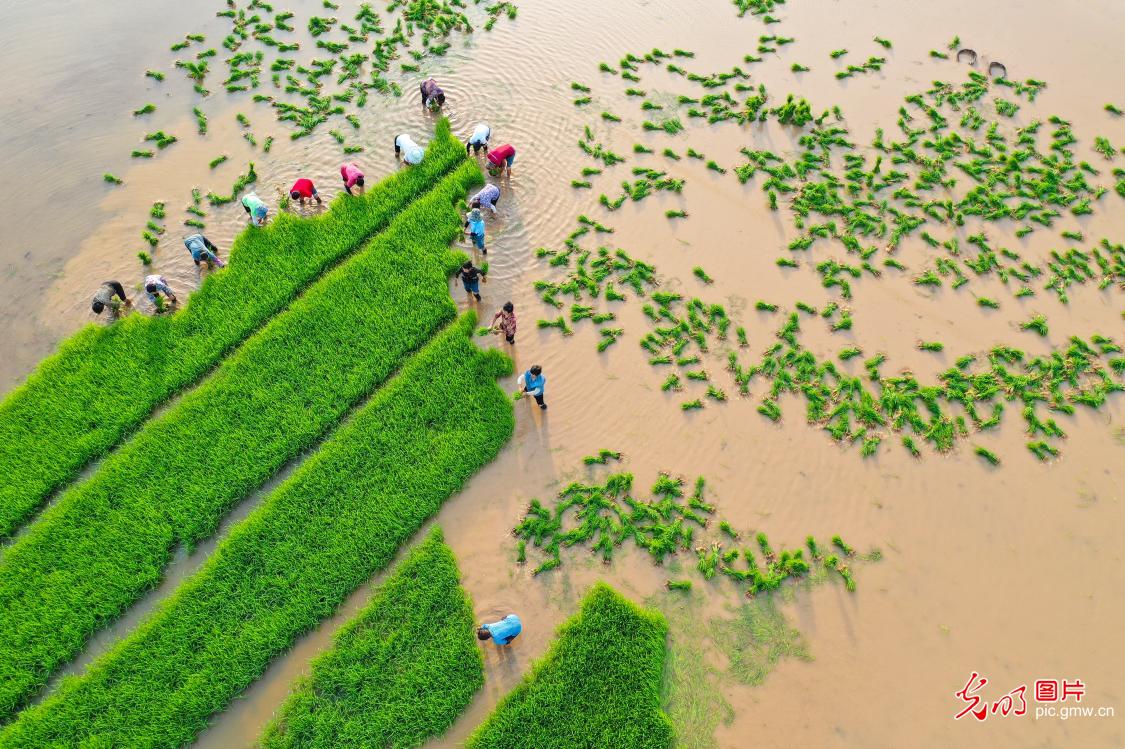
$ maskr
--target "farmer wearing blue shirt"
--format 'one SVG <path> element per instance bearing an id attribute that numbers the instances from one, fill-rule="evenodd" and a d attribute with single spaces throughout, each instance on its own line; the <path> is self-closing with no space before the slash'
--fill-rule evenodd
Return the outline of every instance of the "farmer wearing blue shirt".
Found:
<path id="1" fill-rule="evenodd" d="M 489 624 L 481 624 L 477 631 L 478 639 L 482 641 L 491 639 L 499 646 L 509 645 L 522 632 L 522 625 L 518 616 L 511 614 L 499 621 Z"/>
<path id="2" fill-rule="evenodd" d="M 541 366 L 534 364 L 531 368 L 519 377 L 517 382 L 522 392 L 533 396 L 536 402 L 542 410 L 546 410 L 547 407 L 544 401 L 545 383 L 546 379 L 542 372 Z"/>
<path id="3" fill-rule="evenodd" d="M 467 230 L 472 240 L 474 247 L 481 251 L 482 253 L 487 254 L 487 250 L 485 246 L 485 225 L 483 217 L 479 208 L 472 208 L 467 217 L 464 224 L 463 230 Z"/>
<path id="4" fill-rule="evenodd" d="M 223 268 L 224 264 L 217 256 L 218 248 L 203 235 L 198 232 L 184 239 L 184 243 L 191 255 L 194 262 L 197 266 L 202 262 L 206 262 L 209 268 L 215 265 Z"/>

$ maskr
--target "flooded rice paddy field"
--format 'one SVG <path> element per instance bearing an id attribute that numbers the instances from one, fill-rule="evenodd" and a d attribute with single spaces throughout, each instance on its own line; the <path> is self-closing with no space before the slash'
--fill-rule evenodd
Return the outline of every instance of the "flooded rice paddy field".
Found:
<path id="1" fill-rule="evenodd" d="M 669 706 L 685 747 L 812 746 L 1121 746 L 1122 718 L 952 720 L 962 704 L 954 696 L 974 670 L 988 677 L 988 700 L 1038 678 L 1081 679 L 1087 686 L 1084 704 L 1125 709 L 1125 650 L 1119 644 L 1125 582 L 1122 559 L 1125 398 L 1056 418 L 1067 433 L 1059 458 L 1042 464 L 1025 447 L 1024 425 L 1011 405 L 999 428 L 960 440 L 952 452 L 911 458 L 892 432 L 877 455 L 866 459 L 805 422 L 800 398 L 781 396 L 782 420 L 773 424 L 755 410 L 768 385 L 757 379 L 746 397 L 684 413 L 637 342 L 649 328 L 637 299 L 618 308 L 621 342 L 600 354 L 592 326 L 577 324 L 570 338 L 534 323 L 559 314 L 539 301 L 532 282 L 557 276 L 533 250 L 561 247 L 581 213 L 614 228 L 609 244 L 655 266 L 663 288 L 725 304 L 756 354 L 773 344 L 784 315 L 755 311 L 755 301 L 847 304 L 855 323 L 848 332 L 808 323 L 802 343 L 823 359 L 850 345 L 887 355 L 884 374 L 906 370 L 931 383 L 961 355 L 1009 344 L 1036 356 L 1065 345 L 1070 335 L 1123 337 L 1121 287 L 1073 286 L 1067 306 L 1045 292 L 1018 300 L 993 276 L 932 290 L 911 283 L 932 253 L 915 234 L 893 255 L 910 270 L 856 281 L 850 301 L 823 287 L 812 265 L 841 253 L 816 244 L 797 270 L 774 264 L 798 235 L 786 211 L 771 212 L 757 178 L 743 185 L 732 174 L 744 148 L 797 155 L 792 128 L 687 120 L 679 135 L 643 132 L 640 99 L 623 93 L 632 84 L 661 106 L 709 91 L 652 65 L 635 85 L 597 69 L 655 48 L 694 51 L 684 66 L 704 73 L 744 66 L 778 105 L 792 91 L 820 111 L 837 104 L 862 155 L 879 127 L 892 135 L 903 99 L 939 80 L 960 83 L 970 67 L 929 56 L 956 36 L 980 54 L 976 71 L 1000 60 L 1013 80 L 1044 79 L 1047 88 L 1003 125 L 1009 130 L 1056 114 L 1073 123 L 1076 155 L 1102 170 L 1091 182 L 1111 187 L 1090 216 L 1069 216 L 1020 239 L 1012 222 L 987 224 L 988 241 L 1039 261 L 1064 244 L 1060 231 L 1081 231 L 1087 241 L 1125 242 L 1125 214 L 1094 136 L 1125 144 L 1125 122 L 1102 108 L 1122 101 L 1124 6 L 1107 0 L 1066 6 L 1036 1 L 991 4 L 794 0 L 771 11 L 782 23 L 766 25 L 725 2 L 520 2 L 518 18 L 453 41 L 449 52 L 402 76 L 402 99 L 372 95 L 355 131 L 340 119 L 295 142 L 267 105 L 217 91 L 205 102 L 210 132 L 197 137 L 192 107 L 200 103 L 167 48 L 186 33 L 203 33 L 213 45 L 228 32 L 209 4 L 156 3 L 83 5 L 15 0 L 0 10 L 0 54 L 6 73 L 0 156 L 12 188 L 0 207 L 0 290 L 7 304 L 0 383 L 12 388 L 64 337 L 90 320 L 88 294 L 106 277 L 134 288 L 143 278 L 140 235 L 154 200 L 168 203 L 168 231 L 153 251 L 154 267 L 180 292 L 200 282 L 178 231 L 194 186 L 224 192 L 250 160 L 257 166 L 257 193 L 273 204 L 298 174 L 313 177 L 326 198 L 337 193 L 341 147 L 327 132 L 336 127 L 366 149 L 355 157 L 372 180 L 393 171 L 392 137 L 404 130 L 428 140 L 433 118 L 420 108 L 415 80 L 433 74 L 448 93 L 445 112 L 461 135 L 483 120 L 519 154 L 488 236 L 490 272 L 480 308 L 486 319 L 507 299 L 515 303 L 521 327 L 513 353 L 518 371 L 540 362 L 549 380 L 547 413 L 517 402 L 517 431 L 508 448 L 437 515 L 481 618 L 517 611 L 526 630 L 507 658 L 486 651 L 486 688 L 438 746 L 458 746 L 548 645 L 589 584 L 600 579 L 668 611 L 677 668 L 669 677 Z M 518 566 L 512 531 L 533 496 L 546 500 L 564 486 L 617 468 L 584 468 L 581 458 L 603 448 L 619 450 L 644 489 L 663 471 L 706 480 L 719 514 L 742 532 L 766 531 L 777 546 L 840 535 L 859 550 L 881 549 L 882 560 L 854 564 L 858 590 L 848 593 L 838 579 L 786 588 L 769 603 L 746 604 L 740 587 L 723 578 L 704 584 L 685 555 L 665 569 L 626 545 L 608 566 L 576 546 L 556 570 L 532 577 L 539 555 Z M 297 676 L 368 597 L 365 589 L 279 661 L 198 742 L 207 747 L 252 746 Z M 638 166 L 649 166 L 685 180 L 682 194 L 660 193 L 610 213 L 597 204 Z M 213 542 L 180 557 L 160 589 L 89 648 L 72 673 L 123 635 L 214 548 Z M 579 190 L 569 186 L 592 161 L 576 146 L 587 124 L 598 142 L 629 159 Z M 244 224 L 242 209 L 233 204 L 209 209 L 206 234 L 224 250 Z M 734 666 L 754 644 L 750 630 L 786 655 L 749 677 Z M 180 140 L 150 161 L 129 159 L 144 133 L 162 129 Z M 745 64 L 763 33 L 795 38 L 761 63 Z M 838 81 L 832 73 L 875 54 L 887 59 L 881 70 Z M 327 14 L 319 3 L 293 1 L 299 40 L 312 48 L 302 18 Z M 729 171 L 720 175 L 698 160 L 661 158 L 664 147 L 701 152 Z M 249 145 L 235 116 L 242 112 L 257 139 L 278 138 L 269 155 Z M 672 576 L 696 580 L 690 597 L 663 591 Z M 1051 322 L 1045 338 L 1018 327 L 1038 313 Z M 576 108 L 572 80 L 590 86 L 591 104 Z M 738 627 L 734 650 L 721 634 L 752 615 L 760 627 Z M 972 454 L 975 444 L 1002 457 L 996 468 Z M 942 353 L 918 351 L 917 341 L 943 341 Z M 129 113 L 148 101 L 158 111 L 135 119 Z M 101 182 L 107 170 L 125 179 L 117 189 Z M 698 265 L 715 279 L 705 287 L 691 272 Z M 163 84 L 142 76 L 146 68 L 168 73 Z M 1001 300 L 997 311 L 977 306 L 982 296 Z M 715 353 L 704 365 L 721 372 L 725 357 Z M 634 142 L 656 149 L 653 155 L 633 155 Z M 354 16 L 354 4 L 341 0 L 340 18 Z M 665 210 L 687 210 L 689 218 L 668 220 Z M 207 164 L 222 153 L 231 158 L 213 171 Z M 862 375 L 860 358 L 839 367 Z M 248 513 L 252 498 L 223 528 Z"/>

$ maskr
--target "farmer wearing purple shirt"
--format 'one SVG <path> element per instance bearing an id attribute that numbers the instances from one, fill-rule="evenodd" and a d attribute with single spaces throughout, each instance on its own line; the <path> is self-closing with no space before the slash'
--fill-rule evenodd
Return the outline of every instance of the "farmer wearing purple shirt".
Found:
<path id="1" fill-rule="evenodd" d="M 420 84 L 420 89 L 423 107 L 432 107 L 439 108 L 444 105 L 445 99 L 445 95 L 442 89 L 438 85 L 435 79 L 430 78 Z"/>
<path id="2" fill-rule="evenodd" d="M 493 184 L 488 184 L 471 199 L 471 208 L 479 208 L 487 206 L 494 215 L 496 212 L 496 205 L 500 196 L 500 191 L 499 187 Z"/>

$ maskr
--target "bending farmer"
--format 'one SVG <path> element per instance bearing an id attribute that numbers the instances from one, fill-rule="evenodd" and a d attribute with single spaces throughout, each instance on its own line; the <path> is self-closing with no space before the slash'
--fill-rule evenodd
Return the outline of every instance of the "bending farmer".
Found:
<path id="1" fill-rule="evenodd" d="M 483 623 L 478 627 L 477 634 L 479 640 L 483 641 L 492 639 L 497 646 L 509 645 L 522 632 L 522 623 L 516 614 L 510 614 L 500 621 L 492 623 Z"/>
<path id="2" fill-rule="evenodd" d="M 545 385 L 545 377 L 542 373 L 542 368 L 538 365 L 534 365 L 517 379 L 517 384 L 523 393 L 533 396 L 536 402 L 543 411 L 547 408 L 544 401 Z"/>
<path id="3" fill-rule="evenodd" d="M 255 193 L 251 193 L 242 198 L 242 204 L 249 217 L 251 225 L 260 227 L 265 225 L 268 212 L 268 207 Z"/>
<path id="4" fill-rule="evenodd" d="M 473 197 L 470 204 L 471 208 L 481 208 L 487 206 L 495 215 L 496 211 L 496 205 L 500 196 L 500 190 L 498 186 L 492 184 L 488 184 L 475 195 Z"/>
<path id="5" fill-rule="evenodd" d="M 318 193 L 312 180 L 305 178 L 299 178 L 293 185 L 290 191 L 290 196 L 292 200 L 299 201 L 299 204 L 303 206 L 307 200 L 315 199 L 318 204 L 322 204 L 322 200 Z"/>
<path id="6" fill-rule="evenodd" d="M 165 278 L 161 275 L 151 274 L 145 277 L 144 287 L 149 299 L 154 305 L 158 304 L 158 297 L 162 294 L 169 302 L 173 304 L 177 302 L 177 298 L 168 285 Z"/>
<path id="7" fill-rule="evenodd" d="M 480 151 L 487 148 L 491 133 L 490 127 L 484 123 L 478 123 L 474 129 L 472 134 L 466 142 L 466 154 L 472 148 L 474 154 L 479 154 Z"/>
<path id="8" fill-rule="evenodd" d="M 438 85 L 435 79 L 431 77 L 420 84 L 420 89 L 423 107 L 428 107 L 439 108 L 445 104 L 445 95 L 442 89 Z"/>
<path id="9" fill-rule="evenodd" d="M 415 165 L 420 164 L 424 156 L 424 150 L 417 144 L 413 140 L 409 134 L 403 133 L 395 138 L 394 143 L 396 159 L 400 158 L 406 163 L 410 165 Z"/>
<path id="10" fill-rule="evenodd" d="M 513 303 L 509 301 L 503 305 L 502 309 L 496 313 L 493 319 L 493 327 L 498 329 L 505 337 L 508 344 L 514 344 L 517 327 L 517 322 Z"/>
<path id="11" fill-rule="evenodd" d="M 514 162 L 516 156 L 516 152 L 513 146 L 509 144 L 505 144 L 488 152 L 487 157 L 489 164 L 489 170 L 494 176 L 502 173 L 506 170 L 509 177 L 511 174 L 511 167 Z"/>
<path id="12" fill-rule="evenodd" d="M 362 193 L 364 186 L 364 175 L 357 165 L 349 162 L 342 165 L 340 171 L 345 187 L 346 192 L 352 196 L 352 187 L 358 187 Z"/>
<path id="13" fill-rule="evenodd" d="M 213 243 L 200 233 L 196 233 L 184 239 L 184 243 L 189 251 L 196 266 L 202 261 L 207 263 L 210 269 L 217 264 L 220 268 L 225 266 L 223 261 L 218 258 L 217 254 L 219 250 Z"/>
<path id="14" fill-rule="evenodd" d="M 123 286 L 118 281 L 104 281 L 93 297 L 91 307 L 94 313 L 100 315 L 108 305 L 112 314 L 116 315 L 123 307 L 128 308 L 132 304 L 125 294 Z"/>

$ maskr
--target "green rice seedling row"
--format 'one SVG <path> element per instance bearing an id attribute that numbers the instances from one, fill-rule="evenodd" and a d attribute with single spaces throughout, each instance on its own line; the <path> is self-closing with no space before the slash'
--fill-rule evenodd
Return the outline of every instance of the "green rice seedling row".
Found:
<path id="1" fill-rule="evenodd" d="M 394 373 L 405 359 L 455 315 L 446 282 L 459 257 L 447 248 L 460 228 L 454 202 L 482 179 L 478 165 L 466 162 L 430 193 L 399 214 L 365 249 L 334 269 L 220 366 L 213 376 L 157 418 L 148 422 L 120 449 L 106 459 L 90 479 L 69 489 L 47 513 L 7 549 L 0 564 L 0 662 L 8 664 L 0 684 L 0 714 L 10 715 L 40 688 L 53 670 L 80 651 L 89 636 L 121 614 L 158 581 L 175 545 L 193 546 L 211 535 L 227 511 L 291 460 L 317 443 L 354 405 Z"/>
<path id="2" fill-rule="evenodd" d="M 323 273 L 358 248 L 365 239 L 385 228 L 391 219 L 464 160 L 464 151 L 442 120 L 423 164 L 392 176 L 360 197 L 340 196 L 324 216 L 306 219 L 281 214 L 269 227 L 248 229 L 235 239 L 227 269 L 208 276 L 181 312 L 156 318 L 131 315 L 112 327 L 88 326 L 62 343 L 57 353 L 42 362 L 25 384 L 9 393 L 0 405 L 0 464 L 5 465 L 5 479 L 0 485 L 0 537 L 9 536 L 35 512 L 50 494 L 74 478 L 90 462 L 102 456 L 142 422 L 161 403 L 203 377 L 237 345 L 294 300 Z"/>
<path id="3" fill-rule="evenodd" d="M 563 625 L 548 653 L 535 663 L 521 684 L 506 697 L 466 742 L 467 749 L 505 749 L 522 745 L 542 749 L 568 749 L 578 746 L 614 747 L 618 749 L 671 749 L 674 734 L 670 720 L 662 709 L 661 689 L 666 649 L 666 622 L 661 614 L 637 606 L 603 583 L 597 583 L 586 595 L 577 614 Z"/>
<path id="4" fill-rule="evenodd" d="M 387 580 L 374 592 L 369 603 L 336 634 L 331 648 L 313 661 L 310 675 L 301 677 L 261 738 L 262 749 L 294 749 L 315 746 L 415 746 L 444 732 L 467 706 L 484 681 L 482 657 L 474 635 L 473 606 L 460 583 L 460 575 L 453 552 L 445 545 L 441 531 L 436 527 L 396 566 Z"/>
<path id="5" fill-rule="evenodd" d="M 515 426 L 511 404 L 494 379 L 511 373 L 511 363 L 497 352 L 481 352 L 470 340 L 475 320 L 471 313 L 438 334 L 320 448 L 223 541 L 206 563 L 136 630 L 97 660 L 81 677 L 66 680 L 45 702 L 26 710 L 0 734 L 0 747 L 37 747 L 56 745 L 178 747 L 190 744 L 214 714 L 222 710 L 298 638 L 334 612 L 347 596 L 388 564 L 428 518 L 507 442 Z M 480 682 L 480 660 L 463 647 L 439 656 L 457 676 L 440 693 L 422 701 L 414 694 L 431 659 L 403 669 L 405 652 L 436 655 L 435 621 L 429 620 L 427 635 L 419 637 L 410 651 L 397 642 L 385 657 L 395 666 L 403 691 L 386 704 L 414 710 L 415 723 L 396 709 L 382 725 L 403 739 L 385 745 L 416 745 L 417 733 L 443 727 Z M 465 617 L 466 600 L 437 600 L 456 615 L 447 625 L 457 629 Z M 384 673 L 379 681 L 361 686 L 365 696 L 390 686 Z M 421 716 L 416 712 L 433 703 L 445 703 L 444 714 Z M 413 578 L 394 585 L 395 591 L 420 584 Z M 365 724 L 373 710 L 368 703 L 359 715 Z M 356 730 L 376 730 L 374 722 Z M 417 429 L 419 417 L 429 428 Z"/>

